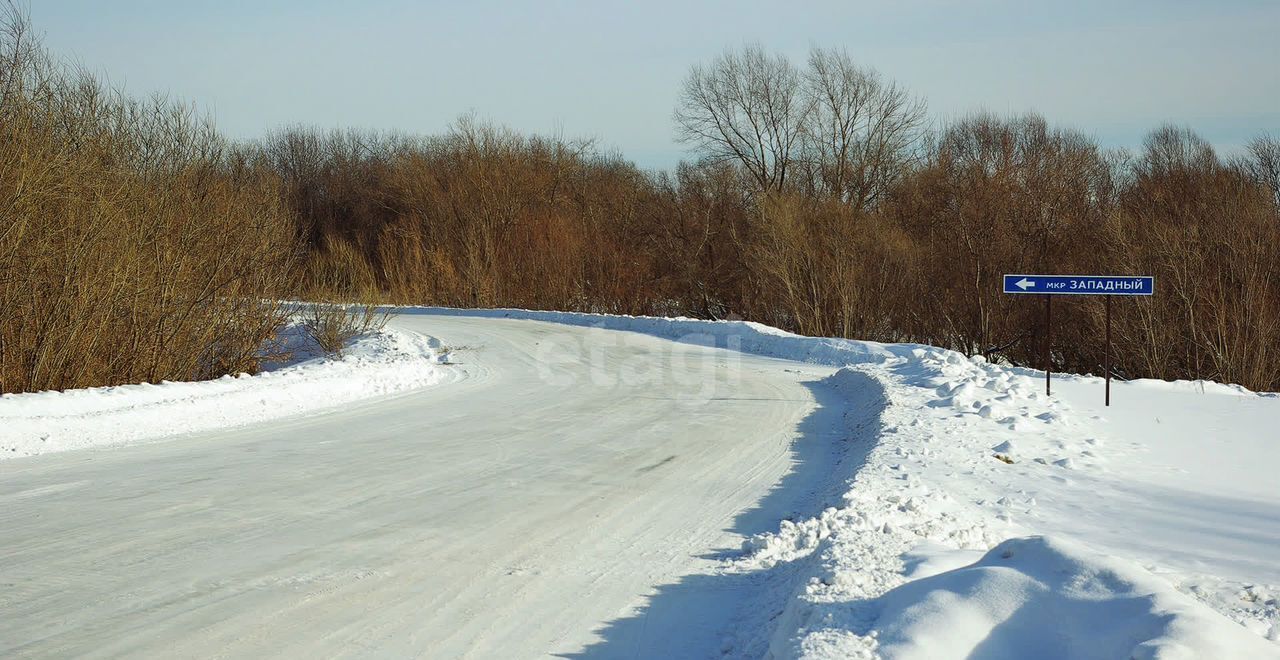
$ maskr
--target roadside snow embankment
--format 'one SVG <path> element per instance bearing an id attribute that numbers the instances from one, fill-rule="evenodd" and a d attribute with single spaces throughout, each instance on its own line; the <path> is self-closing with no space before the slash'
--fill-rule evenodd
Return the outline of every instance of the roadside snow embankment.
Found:
<path id="1" fill-rule="evenodd" d="M 879 363 L 893 358 L 911 356 L 915 351 L 937 350 L 927 346 L 908 344 L 889 344 L 833 338 L 818 338 L 799 335 L 759 323 L 744 321 L 709 321 L 679 317 L 671 318 L 510 309 L 472 310 L 468 309 L 403 307 L 394 309 L 398 313 L 429 313 L 434 315 L 533 320 L 573 326 L 633 332 L 675 341 L 731 349 L 749 354 L 833 366 L 843 366 L 862 363 Z"/>
<path id="2" fill-rule="evenodd" d="M 1204 508 L 1201 496 L 1242 473 L 1218 470 L 1196 473 L 1194 462 L 1181 471 L 1189 497 L 1171 500 L 1167 482 L 1136 483 L 1137 467 L 1168 448 L 1130 414 L 1128 437 L 1117 436 L 1115 423 L 1041 390 L 1042 382 L 1024 370 L 1008 369 L 935 348 L 913 348 L 909 356 L 842 369 L 831 379 L 836 388 L 877 387 L 883 395 L 874 448 L 851 482 L 842 504 L 808 520 L 784 522 L 778 532 L 750 538 L 735 569 L 749 572 L 787 561 L 804 567 L 798 573 L 808 576 L 781 610 L 769 650 L 774 658 L 1279 657 L 1280 616 L 1272 574 L 1276 533 L 1266 530 L 1267 518 L 1247 521 L 1248 505 L 1230 513 Z M 1235 411 L 1239 434 L 1259 433 L 1239 415 L 1251 403 L 1280 412 L 1275 400 L 1219 388 L 1206 405 Z M 1144 546 L 1146 535 L 1158 532 L 1183 561 Z M 1127 398 L 1159 396 L 1165 389 L 1137 385 L 1123 389 Z M 1097 379 L 1068 377 L 1063 380 L 1083 389 Z M 1277 517 L 1279 501 L 1254 506 Z M 1212 524 L 1223 525 L 1210 536 L 1203 531 Z M 1242 554 L 1225 560 L 1224 547 Z M 1169 519 L 1181 521 L 1174 529 L 1163 529 Z M 1139 417 L 1153 404 L 1134 406 Z"/>
<path id="3" fill-rule="evenodd" d="M 1060 539 L 1034 537 L 1005 540 L 969 566 L 913 579 L 879 597 L 878 650 L 881 657 L 923 660 L 956 656 L 994 658 L 1128 658 L 1134 660 L 1162 658 L 1261 658 L 1276 651 L 1266 643 L 1133 563 L 1100 555 Z"/>
<path id="4" fill-rule="evenodd" d="M 196 382 L 168 382 L 3 395 L 0 402 L 0 460 L 89 447 L 115 446 L 193 432 L 234 427 L 329 408 L 367 398 L 429 386 L 444 377 L 432 339 L 415 333 L 387 329 L 356 339 L 340 358 L 316 357 L 272 368 L 261 373 Z"/>

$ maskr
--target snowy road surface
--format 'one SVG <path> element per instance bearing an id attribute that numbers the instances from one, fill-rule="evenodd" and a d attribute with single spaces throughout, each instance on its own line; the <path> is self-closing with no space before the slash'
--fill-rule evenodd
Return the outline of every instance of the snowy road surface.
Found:
<path id="1" fill-rule="evenodd" d="M 0 508 L 0 657 L 483 657 L 844 659 L 1203 657 L 1280 659 L 1280 492 L 1276 488 L 1280 397 L 1216 383 L 1140 381 L 1116 384 L 1113 408 L 1100 406 L 1101 378 L 1065 375 L 1046 397 L 1041 373 L 929 346 L 803 337 L 757 324 L 546 312 L 405 308 L 391 330 L 361 339 L 340 359 L 297 360 L 271 373 L 209 381 L 0 396 Z"/>
<path id="2" fill-rule="evenodd" d="M 0 462 L 0 656 L 344 656 L 521 657 L 582 652 L 608 657 L 714 654 L 722 628 L 752 601 L 752 594 L 721 594 L 714 607 L 675 609 L 680 621 L 653 621 L 608 632 L 606 623 L 635 615 L 655 588 L 706 568 L 750 534 L 771 530 L 792 511 L 810 515 L 816 479 L 788 479 L 797 451 L 821 452 L 838 440 L 839 400 L 822 396 L 820 380 L 834 369 L 621 333 L 516 320 L 460 318 L 402 315 L 395 325 L 436 337 L 455 348 L 442 385 L 322 414 L 114 449 L 67 452 Z"/>

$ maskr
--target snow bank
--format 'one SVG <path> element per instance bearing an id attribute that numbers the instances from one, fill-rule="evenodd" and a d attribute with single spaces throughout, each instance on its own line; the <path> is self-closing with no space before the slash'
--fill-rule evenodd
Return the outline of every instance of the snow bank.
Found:
<path id="1" fill-rule="evenodd" d="M 876 446 L 850 483 L 842 504 L 807 520 L 784 522 L 777 532 L 749 539 L 734 570 L 751 572 L 790 562 L 801 577 L 778 619 L 768 650 L 776 658 L 899 657 L 1280 657 L 1280 648 L 1263 638 L 1276 639 L 1278 614 L 1272 586 L 1195 574 L 1186 567 L 1229 566 L 1220 556 L 1231 541 L 1229 532 L 1203 540 L 1204 520 L 1192 520 L 1161 541 L 1184 549 L 1197 560 L 1182 566 L 1159 566 L 1160 576 L 1130 563 L 1109 560 L 1069 542 L 1025 539 L 1048 529 L 1102 543 L 1108 551 L 1152 559 L 1135 541 L 1168 517 L 1226 517 L 1194 501 L 1179 501 L 1148 519 L 1149 499 L 1165 499 L 1165 491 L 1108 474 L 1108 454 L 1120 454 L 1103 418 L 1080 411 L 1061 398 L 1045 396 L 1038 378 L 949 351 L 912 349 L 911 356 L 844 368 L 831 379 L 837 387 L 876 388 L 885 402 L 877 417 Z M 1244 554 L 1264 562 L 1275 555 L 1264 530 L 1247 528 L 1228 530 L 1257 542 L 1239 546 Z M 1237 393 L 1202 404 L 1224 406 L 1239 415 L 1242 402 L 1272 406 L 1273 401 Z M 1196 485 L 1205 488 L 1232 475 L 1223 471 Z M 944 573 L 986 554 L 965 572 Z M 1108 492 L 1117 480 L 1135 492 Z M 1033 556 L 1031 563 L 1010 562 L 1017 556 Z M 921 582 L 939 572 L 948 577 Z M 1229 388 L 1208 388 L 1217 396 Z"/>
<path id="2" fill-rule="evenodd" d="M 1226 579 L 1193 571 L 1239 566 L 1254 577 L 1272 578 L 1265 567 L 1275 556 L 1266 525 L 1277 513 L 1276 502 L 1234 502 L 1226 512 L 1210 509 L 1194 494 L 1186 500 L 1171 498 L 1162 482 L 1134 483 L 1126 473 L 1110 474 L 1109 463 L 1131 454 L 1149 462 L 1168 439 L 1167 431 L 1143 444 L 1136 430 L 1121 450 L 1107 420 L 1043 393 L 1041 382 L 1023 370 L 1011 370 L 944 350 L 912 348 L 906 356 L 844 368 L 830 379 L 835 388 L 875 389 L 884 403 L 876 419 L 876 445 L 850 483 L 842 504 L 807 520 L 783 522 L 777 532 L 749 539 L 733 570 L 752 573 L 785 564 L 800 578 L 780 614 L 768 650 L 774 658 L 909 657 L 1280 657 L 1279 635 L 1276 589 L 1251 579 Z M 1199 404 L 1229 411 L 1244 436 L 1280 409 L 1273 401 L 1228 388 L 1209 388 Z M 1106 559 L 1069 542 L 1026 539 L 1047 529 L 1081 538 L 1148 563 L 1159 575 L 1132 564 Z M 1188 488 L 1212 490 L 1242 474 L 1238 468 L 1182 476 Z M 1158 530 L 1162 542 L 1193 559 L 1180 564 L 1151 554 L 1142 537 Z M 969 571 L 921 584 L 920 579 L 967 564 L 986 553 Z M 1143 383 L 1133 387 L 1149 396 L 1166 397 L 1165 389 L 1187 395 L 1184 387 L 1162 388 Z M 1262 446 L 1236 443 L 1250 452 L 1236 462 L 1268 461 Z M 1204 533 L 1216 518 L 1231 522 L 1210 536 Z M 1156 404 L 1132 405 L 1144 419 Z M 1092 378 L 1064 378 L 1087 390 Z M 1038 558 L 1027 564 L 1007 561 L 1021 554 Z M 1250 405 L 1266 407 L 1255 417 L 1243 415 Z M 1180 518 L 1186 522 L 1167 531 L 1160 527 Z M 1243 558 L 1223 558 L 1228 549 L 1241 551 Z M 1187 405 L 1171 399 L 1163 407 Z"/>
<path id="3" fill-rule="evenodd" d="M 441 380 L 443 372 L 435 367 L 439 360 L 431 340 L 419 334 L 388 329 L 359 338 L 338 358 L 317 357 L 277 367 L 256 375 L 225 376 L 216 380 L 197 382 L 172 382 L 0 395 L 0 460 L 87 447 L 115 446 L 192 432 L 233 427 L 298 414 L 312 412 L 372 397 L 423 387 Z"/>
<path id="4" fill-rule="evenodd" d="M 887 659 L 909 660 L 951 657 L 1016 658 L 1259 658 L 1280 656 L 1279 649 L 1169 586 L 1166 582 L 1130 562 L 1103 556 L 1057 538 L 1032 537 L 1008 540 L 996 546 L 974 564 L 908 582 L 877 599 L 878 615 L 874 624 L 878 654 Z"/>
<path id="5" fill-rule="evenodd" d="M 798 335 L 759 323 L 744 321 L 711 321 L 679 317 L 671 318 L 508 309 L 486 309 L 482 310 L 428 307 L 399 307 L 394 309 L 397 313 L 534 320 L 573 326 L 633 332 L 680 342 L 728 348 L 750 354 L 834 366 L 864 363 L 876 363 L 895 358 L 905 358 L 943 351 L 930 346 L 913 344 L 890 344 L 834 338 L 818 338 Z"/>

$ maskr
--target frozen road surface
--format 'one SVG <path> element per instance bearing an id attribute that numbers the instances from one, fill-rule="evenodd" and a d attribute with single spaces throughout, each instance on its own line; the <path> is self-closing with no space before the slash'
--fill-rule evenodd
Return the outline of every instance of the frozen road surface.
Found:
<path id="1" fill-rule="evenodd" d="M 658 589 L 709 569 L 748 534 L 770 530 L 794 508 L 811 516 L 812 479 L 790 479 L 798 454 L 838 441 L 840 408 L 817 381 L 835 370 L 639 335 L 529 321 L 407 314 L 394 325 L 437 338 L 454 350 L 442 384 L 321 414 L 113 449 L 76 451 L 5 461 L 0 471 L 0 657 L 21 657 L 527 657 L 584 654 L 589 657 L 702 656 L 715 653 L 723 631 L 755 598 L 750 592 L 704 595 L 716 605 L 663 609 L 680 620 L 644 621 L 646 599 Z M 643 625 L 608 625 L 626 618 Z"/>

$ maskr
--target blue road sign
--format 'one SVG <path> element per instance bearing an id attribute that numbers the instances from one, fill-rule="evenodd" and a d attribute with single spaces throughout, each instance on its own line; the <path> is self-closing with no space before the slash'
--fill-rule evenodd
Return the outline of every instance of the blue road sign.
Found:
<path id="1" fill-rule="evenodd" d="M 1003 293 L 1011 294 L 1066 295 L 1107 295 L 1130 296 L 1149 296 L 1154 294 L 1154 277 L 1148 276 L 1072 275 L 1006 274 L 1003 278 Z"/>

